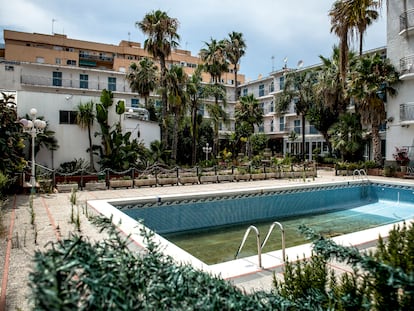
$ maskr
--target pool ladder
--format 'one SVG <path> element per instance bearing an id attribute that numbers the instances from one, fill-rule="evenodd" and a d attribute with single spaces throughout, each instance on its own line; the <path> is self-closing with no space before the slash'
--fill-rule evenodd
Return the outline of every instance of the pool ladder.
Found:
<path id="1" fill-rule="evenodd" d="M 353 172 L 353 177 L 357 176 L 359 177 L 363 177 L 361 178 L 365 177 L 368 181 L 368 177 L 366 172 L 365 169 L 355 169 Z"/>
<path id="2" fill-rule="evenodd" d="M 257 251 L 258 255 L 258 259 L 259 267 L 263 269 L 261 255 L 262 255 L 262 251 L 276 225 L 280 228 L 281 232 L 282 246 L 282 258 L 284 263 L 285 261 L 285 232 L 283 227 L 281 223 L 277 222 L 273 222 L 270 227 L 266 236 L 262 244 L 260 242 L 260 233 L 258 229 L 253 225 L 249 226 L 246 231 L 243 238 L 241 243 L 235 255 L 235 259 L 237 259 L 239 254 L 241 251 L 251 230 L 254 230 L 256 234 Z"/>

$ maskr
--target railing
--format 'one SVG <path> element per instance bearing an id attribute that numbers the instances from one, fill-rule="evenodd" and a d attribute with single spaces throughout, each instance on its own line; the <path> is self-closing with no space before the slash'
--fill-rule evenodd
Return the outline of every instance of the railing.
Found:
<path id="1" fill-rule="evenodd" d="M 251 230 L 254 230 L 256 234 L 257 251 L 258 255 L 258 264 L 260 268 L 262 268 L 261 251 L 262 249 L 260 243 L 260 235 L 259 231 L 256 226 L 250 225 L 252 226 L 249 226 L 245 233 L 241 243 L 235 255 L 235 259 L 237 259 L 239 254 L 242 249 Z"/>
<path id="2" fill-rule="evenodd" d="M 263 269 L 262 262 L 262 251 L 268 240 L 276 225 L 280 228 L 281 232 L 282 246 L 282 261 L 285 262 L 286 255 L 285 254 L 285 232 L 283 227 L 281 223 L 277 222 L 273 222 L 270 227 L 266 236 L 262 244 L 260 244 L 260 233 L 258 229 L 254 225 L 250 225 L 247 229 L 245 233 L 241 243 L 234 257 L 236 259 L 237 259 L 252 229 L 253 230 L 254 230 L 256 234 L 257 251 L 258 257 L 258 266 Z"/>
<path id="3" fill-rule="evenodd" d="M 99 81 L 91 79 L 87 81 L 82 81 L 78 79 L 62 79 L 50 77 L 43 76 L 27 75 L 21 75 L 21 83 L 27 85 L 40 86 L 51 87 L 72 88 L 88 90 L 99 90 L 108 89 L 108 81 Z M 129 92 L 129 87 L 124 83 L 119 83 L 117 82 L 115 87 L 116 91 L 125 92 Z M 87 83 L 87 88 L 80 88 L 81 83 Z"/>
<path id="4" fill-rule="evenodd" d="M 405 74 L 412 73 L 414 72 L 414 55 L 409 55 L 400 59 L 400 73 L 401 75 Z"/>
<path id="5" fill-rule="evenodd" d="M 404 104 L 400 104 L 400 120 L 401 122 L 408 121 L 414 121 L 414 103 L 406 103 Z"/>
<path id="6" fill-rule="evenodd" d="M 400 32 L 407 30 L 414 27 L 414 9 L 413 9 L 403 12 L 400 16 Z"/>

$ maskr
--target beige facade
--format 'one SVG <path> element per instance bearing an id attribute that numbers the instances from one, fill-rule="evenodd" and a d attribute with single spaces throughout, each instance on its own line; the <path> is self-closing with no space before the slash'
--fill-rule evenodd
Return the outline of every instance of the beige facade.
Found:
<path id="1" fill-rule="evenodd" d="M 54 65 L 86 68 L 104 70 L 112 70 L 116 72 L 126 72 L 132 62 L 138 62 L 144 57 L 148 57 L 152 58 L 143 48 L 140 43 L 122 40 L 118 45 L 114 45 L 73 39 L 69 38 L 66 35 L 60 34 L 49 35 L 45 34 L 18 32 L 9 30 L 4 30 L 5 50 L 5 60 Z M 182 66 L 187 74 L 191 75 L 197 66 L 201 61 L 199 57 L 191 55 L 190 51 L 175 49 L 167 59 L 167 66 L 176 65 Z M 223 74 L 222 79 L 224 83 L 230 85 L 234 84 L 234 73 L 230 72 Z M 244 75 L 238 73 L 238 82 L 244 83 Z M 203 73 L 203 81 L 208 82 L 210 78 L 208 74 Z"/>

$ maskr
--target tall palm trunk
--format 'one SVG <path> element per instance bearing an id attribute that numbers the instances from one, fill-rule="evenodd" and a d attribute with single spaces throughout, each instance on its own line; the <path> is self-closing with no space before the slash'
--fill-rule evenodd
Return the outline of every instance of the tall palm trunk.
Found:
<path id="1" fill-rule="evenodd" d="M 168 112 L 167 105 L 167 88 L 166 71 L 165 58 L 161 56 L 160 58 L 161 74 L 162 99 L 162 142 L 164 146 L 168 149 L 168 135 L 167 116 Z"/>
<path id="2" fill-rule="evenodd" d="M 197 158 L 197 136 L 198 132 L 197 127 L 197 110 L 198 109 L 194 108 L 192 110 L 192 164 L 193 166 L 196 164 Z"/>
<path id="3" fill-rule="evenodd" d="M 305 153 L 305 115 L 303 112 L 301 117 L 302 127 L 302 138 L 301 155 L 302 161 L 305 161 L 306 158 Z"/>
<path id="4" fill-rule="evenodd" d="M 374 160 L 377 164 L 382 165 L 381 143 L 381 141 L 379 133 L 379 125 L 377 124 L 372 124 L 372 129 L 371 127 L 372 133 L 373 155 Z"/>
<path id="5" fill-rule="evenodd" d="M 89 170 L 90 169 L 93 172 L 97 171 L 96 170 L 94 166 L 94 161 L 93 154 L 92 143 L 91 128 L 89 124 L 88 124 L 87 128 L 88 130 L 89 148 L 90 166 Z"/>

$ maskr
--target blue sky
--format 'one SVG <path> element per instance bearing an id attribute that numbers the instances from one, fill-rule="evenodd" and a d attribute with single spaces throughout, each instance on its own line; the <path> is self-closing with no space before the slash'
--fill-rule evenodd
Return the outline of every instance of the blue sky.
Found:
<path id="1" fill-rule="evenodd" d="M 258 0 L 254 1 L 248 0 L 126 0 L 121 1 L 97 0 L 82 1 L 78 0 L 16 0 L 10 1 L 0 0 L 1 7 L 0 14 L 0 42 L 3 42 L 3 29 L 50 34 L 53 32 L 66 34 L 70 38 L 118 45 L 121 40 L 129 40 L 143 43 L 145 37 L 135 25 L 135 21 L 141 21 L 146 13 L 159 9 L 167 12 L 170 17 L 178 18 L 180 24 L 179 31 L 181 48 L 190 50 L 195 56 L 211 38 L 219 40 L 226 38 L 231 31 L 243 32 L 247 45 L 246 54 L 242 59 L 240 72 L 245 74 L 248 79 L 256 79 L 260 74 L 266 76 L 273 70 L 279 70 L 287 57 L 288 67 L 295 67 L 301 59 L 306 67 L 319 63 L 319 55 L 330 57 L 333 45 L 338 43 L 337 37 L 330 33 L 330 21 L 328 14 L 334 0 Z M 371 26 L 365 36 L 364 45 L 365 50 L 386 46 L 386 11 L 383 7 L 380 19 Z"/>

